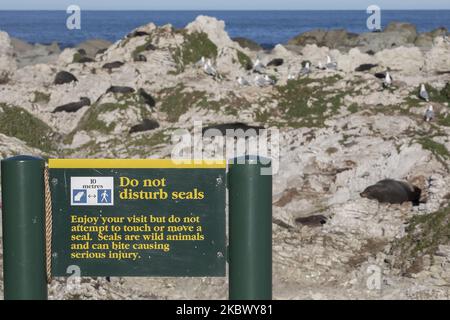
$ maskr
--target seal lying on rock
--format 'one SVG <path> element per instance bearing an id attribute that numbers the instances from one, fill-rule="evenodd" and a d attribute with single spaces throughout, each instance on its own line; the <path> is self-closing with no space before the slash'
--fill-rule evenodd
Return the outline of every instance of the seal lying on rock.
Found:
<path id="1" fill-rule="evenodd" d="M 378 66 L 378 64 L 363 64 L 359 66 L 354 70 L 357 72 L 361 72 L 368 71 Z"/>
<path id="2" fill-rule="evenodd" d="M 113 69 L 115 69 L 119 68 L 124 65 L 124 63 L 120 61 L 115 61 L 113 62 L 104 64 L 102 67 L 104 69 L 106 69 L 110 71 Z"/>
<path id="3" fill-rule="evenodd" d="M 267 64 L 268 67 L 272 66 L 277 67 L 282 66 L 284 63 L 284 59 L 279 58 L 275 58 L 277 59 L 274 59 Z"/>
<path id="4" fill-rule="evenodd" d="M 295 219 L 296 223 L 304 225 L 311 227 L 319 227 L 323 225 L 327 222 L 327 218 L 325 216 L 321 215 L 312 215 L 314 216 L 302 217 Z"/>
<path id="5" fill-rule="evenodd" d="M 139 124 L 132 127 L 129 132 L 130 134 L 140 132 L 148 131 L 153 130 L 159 128 L 160 125 L 159 124 L 156 120 L 150 119 L 144 119 L 142 123 Z"/>
<path id="6" fill-rule="evenodd" d="M 231 130 L 230 135 L 236 138 L 239 131 L 235 132 L 237 130 L 243 130 L 246 137 L 247 136 L 252 136 L 259 135 L 259 131 L 266 128 L 259 126 L 249 126 L 243 123 L 229 123 L 227 124 L 221 124 L 209 126 L 202 129 L 202 136 L 207 137 L 217 136 L 216 132 L 218 131 L 224 136 L 228 136 L 227 130 Z M 249 132 L 246 130 L 253 130 Z"/>
<path id="7" fill-rule="evenodd" d="M 421 189 L 406 182 L 389 179 L 385 179 L 376 183 L 375 185 L 370 186 L 363 191 L 360 195 L 361 197 L 365 198 L 379 201 L 380 203 L 401 204 L 405 202 L 411 202 L 415 205 L 419 205 L 422 191 Z"/>
<path id="8" fill-rule="evenodd" d="M 142 88 L 138 90 L 138 93 L 141 98 L 142 98 L 146 105 L 147 105 L 151 108 L 153 108 L 156 106 L 156 102 L 153 97 L 144 90 Z"/>
<path id="9" fill-rule="evenodd" d="M 122 86 L 112 86 L 106 91 L 106 95 L 108 93 L 113 93 L 128 94 L 136 92 L 134 91 L 136 90 L 130 87 Z"/>
<path id="10" fill-rule="evenodd" d="M 59 85 L 78 81 L 76 77 L 72 74 L 68 72 L 64 71 L 59 71 L 61 72 L 58 72 L 55 78 L 54 83 L 55 85 Z"/>
<path id="11" fill-rule="evenodd" d="M 72 113 L 77 112 L 77 111 L 85 106 L 87 106 L 91 105 L 91 103 L 90 99 L 85 97 L 81 97 L 79 102 L 76 102 L 63 105 L 55 108 L 52 112 L 52 113 L 65 112 Z"/>

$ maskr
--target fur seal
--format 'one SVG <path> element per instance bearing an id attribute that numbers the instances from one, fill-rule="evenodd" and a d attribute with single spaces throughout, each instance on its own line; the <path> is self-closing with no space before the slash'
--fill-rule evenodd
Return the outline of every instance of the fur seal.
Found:
<path id="1" fill-rule="evenodd" d="M 312 215 L 314 216 L 302 217 L 295 219 L 296 223 L 312 227 L 318 227 L 323 225 L 326 224 L 327 220 L 327 219 L 325 216 L 321 215 Z"/>
<path id="2" fill-rule="evenodd" d="M 205 137 L 210 137 L 215 136 L 214 132 L 217 132 L 217 129 L 221 134 L 223 136 L 227 136 L 227 130 L 233 130 L 233 132 L 236 130 L 243 130 L 243 132 L 248 134 L 245 136 L 255 136 L 259 135 L 259 130 L 262 130 L 266 128 L 259 126 L 250 126 L 246 124 L 237 122 L 239 123 L 231 123 L 214 125 L 206 127 L 202 129 L 202 135 Z M 233 135 L 231 136 L 236 137 L 234 133 Z M 253 130 L 249 132 L 248 131 L 248 130 Z"/>
<path id="3" fill-rule="evenodd" d="M 363 64 L 359 66 L 354 70 L 357 72 L 361 72 L 368 71 L 378 66 L 378 64 Z"/>
<path id="4" fill-rule="evenodd" d="M 141 123 L 132 127 L 129 132 L 130 134 L 140 132 L 148 131 L 156 129 L 160 127 L 159 123 L 155 120 L 151 119 L 144 119 Z"/>
<path id="5" fill-rule="evenodd" d="M 85 97 L 81 97 L 79 102 L 77 102 L 71 103 L 56 107 L 52 112 L 52 113 L 65 112 L 72 113 L 77 112 L 77 111 L 85 106 L 87 106 L 91 105 L 91 103 L 90 99 Z"/>
<path id="6" fill-rule="evenodd" d="M 78 81 L 76 77 L 72 74 L 66 71 L 59 71 L 55 77 L 54 83 L 55 85 L 59 85 Z"/>
<path id="7" fill-rule="evenodd" d="M 284 63 L 284 59 L 279 58 L 275 58 L 277 59 L 274 59 L 267 64 L 267 66 L 271 66 L 278 67 L 283 65 Z"/>
<path id="8" fill-rule="evenodd" d="M 150 34 L 144 31 L 135 30 L 137 31 L 135 31 L 134 31 L 130 33 L 125 37 L 127 38 L 131 38 L 138 37 L 147 36 Z"/>
<path id="9" fill-rule="evenodd" d="M 376 183 L 376 184 L 368 187 L 359 195 L 364 198 L 380 201 L 380 203 L 401 204 L 405 202 L 411 202 L 415 205 L 419 205 L 422 191 L 421 189 L 407 182 L 402 181 L 398 181 L 390 179 L 386 179 Z"/>
<path id="10" fill-rule="evenodd" d="M 128 94 L 136 92 L 134 91 L 136 90 L 130 87 L 122 86 L 112 86 L 106 91 L 106 95 L 108 93 L 113 93 Z"/>
<path id="11" fill-rule="evenodd" d="M 107 63 L 102 66 L 103 69 L 108 69 L 110 72 L 112 69 L 116 69 L 121 67 L 125 64 L 123 62 L 119 61 L 115 61 L 113 62 Z"/>
<path id="12" fill-rule="evenodd" d="M 144 90 L 141 87 L 138 91 L 139 96 L 144 100 L 145 104 L 149 106 L 150 108 L 154 108 L 156 106 L 156 102 L 153 97 Z"/>
<path id="13" fill-rule="evenodd" d="M 147 62 L 147 58 L 143 55 L 142 54 L 138 54 L 138 55 L 133 56 L 133 61 L 136 62 Z"/>

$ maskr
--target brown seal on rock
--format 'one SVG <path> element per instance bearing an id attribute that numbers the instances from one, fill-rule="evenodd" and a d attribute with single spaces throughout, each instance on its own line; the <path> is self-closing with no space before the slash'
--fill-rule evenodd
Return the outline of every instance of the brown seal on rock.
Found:
<path id="1" fill-rule="evenodd" d="M 402 181 L 398 181 L 390 179 L 386 179 L 376 183 L 376 184 L 368 187 L 359 195 L 364 198 L 380 201 L 380 203 L 401 204 L 405 202 L 411 202 L 415 205 L 419 205 L 421 197 L 422 190 L 419 188 L 407 182 Z"/>

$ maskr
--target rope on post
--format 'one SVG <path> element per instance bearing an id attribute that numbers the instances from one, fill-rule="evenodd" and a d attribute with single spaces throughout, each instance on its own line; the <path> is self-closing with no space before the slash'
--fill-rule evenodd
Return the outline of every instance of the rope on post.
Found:
<path id="1" fill-rule="evenodd" d="M 51 245 L 52 243 L 52 206 L 49 176 L 49 171 L 48 166 L 45 166 L 44 173 L 45 198 L 45 233 L 46 255 L 46 271 L 47 283 L 51 283 L 51 259 L 52 249 Z"/>

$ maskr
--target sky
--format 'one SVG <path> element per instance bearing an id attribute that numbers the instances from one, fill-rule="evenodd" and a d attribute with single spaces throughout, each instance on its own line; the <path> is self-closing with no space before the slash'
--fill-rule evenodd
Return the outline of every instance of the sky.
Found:
<path id="1" fill-rule="evenodd" d="M 344 0 L 245 0 L 163 0 L 159 1 L 155 0 L 0 0 L 0 10 L 65 10 L 70 5 L 78 5 L 83 10 L 176 10 L 287 10 L 364 10 L 370 5 L 375 4 L 385 10 L 394 9 L 450 9 L 450 0 L 444 0 Z"/>

